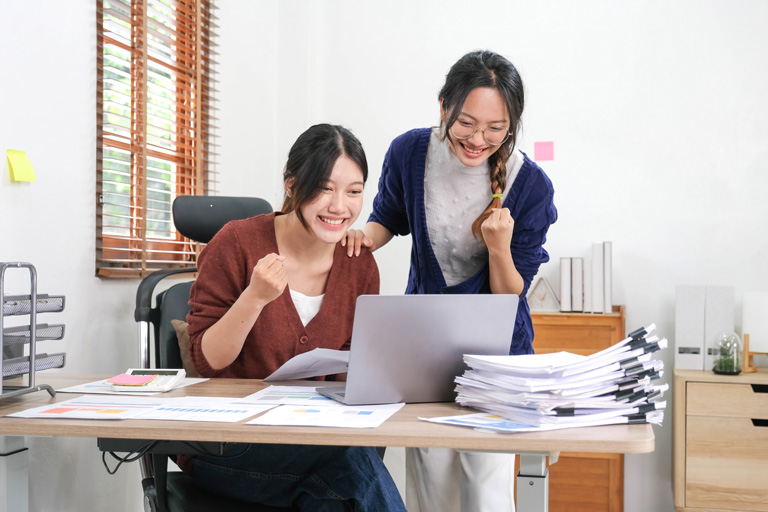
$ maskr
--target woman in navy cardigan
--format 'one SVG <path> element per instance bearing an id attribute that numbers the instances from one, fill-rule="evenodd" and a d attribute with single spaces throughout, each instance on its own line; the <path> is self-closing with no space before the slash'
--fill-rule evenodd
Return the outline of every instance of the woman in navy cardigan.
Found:
<path id="1" fill-rule="evenodd" d="M 524 103 L 523 83 L 514 65 L 504 57 L 491 51 L 474 51 L 465 55 L 451 67 L 439 96 L 441 122 L 439 127 L 410 130 L 394 140 L 386 154 L 373 209 L 364 230 L 350 230 L 345 241 L 350 256 L 359 252 L 361 245 L 376 251 L 395 235 L 412 235 L 411 263 L 406 293 L 433 294 L 516 293 L 520 299 L 510 354 L 532 354 L 533 327 L 525 295 L 540 265 L 550 259 L 543 247 L 549 226 L 557 220 L 552 183 L 540 167 L 515 147 Z M 449 511 L 497 512 L 514 510 L 513 489 L 514 455 L 469 453 L 442 449 L 409 449 L 407 453 L 407 505 L 410 512 Z"/>

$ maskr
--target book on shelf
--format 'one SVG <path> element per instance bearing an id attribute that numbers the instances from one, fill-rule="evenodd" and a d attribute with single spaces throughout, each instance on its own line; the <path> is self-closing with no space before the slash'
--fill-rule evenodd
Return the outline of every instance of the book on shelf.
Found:
<path id="1" fill-rule="evenodd" d="M 574 312 L 584 312 L 583 301 L 584 296 L 583 291 L 584 285 L 583 258 L 579 257 L 571 257 L 571 310 Z"/>
<path id="2" fill-rule="evenodd" d="M 604 254 L 602 242 L 596 242 L 592 244 L 591 272 L 592 276 L 591 284 L 592 304 L 591 313 L 602 313 L 604 301 L 603 280 L 604 276 L 603 261 Z"/>
<path id="3" fill-rule="evenodd" d="M 565 312 L 572 312 L 571 295 L 571 258 L 567 257 L 562 257 L 560 261 L 560 311 Z"/>
<path id="4" fill-rule="evenodd" d="M 586 313 L 593 313 L 592 290 L 592 275 L 591 258 L 584 258 L 583 271 L 583 311 Z"/>
<path id="5" fill-rule="evenodd" d="M 591 257 L 560 257 L 560 312 L 579 312 L 599 314 L 611 314 L 613 310 L 612 283 L 612 242 L 606 241 L 592 243 Z"/>
<path id="6" fill-rule="evenodd" d="M 608 241 L 603 242 L 603 288 L 604 292 L 603 307 L 603 313 L 608 314 L 612 312 L 612 242 Z"/>

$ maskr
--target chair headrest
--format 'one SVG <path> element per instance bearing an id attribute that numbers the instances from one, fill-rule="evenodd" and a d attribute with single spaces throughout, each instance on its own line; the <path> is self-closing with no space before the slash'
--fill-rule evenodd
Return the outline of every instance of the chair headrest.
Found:
<path id="1" fill-rule="evenodd" d="M 229 221 L 242 219 L 273 212 L 271 205 L 264 199 L 252 197 L 208 196 L 179 196 L 174 201 L 172 207 L 173 220 L 176 228 L 180 233 L 191 240 L 207 244 L 219 230 Z"/>

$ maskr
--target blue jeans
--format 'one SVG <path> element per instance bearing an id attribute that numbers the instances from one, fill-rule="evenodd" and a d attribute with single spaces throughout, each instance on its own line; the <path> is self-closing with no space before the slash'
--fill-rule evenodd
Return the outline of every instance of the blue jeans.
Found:
<path id="1" fill-rule="evenodd" d="M 227 448 L 222 457 L 197 456 L 193 460 L 192 477 L 197 485 L 210 491 L 248 502 L 259 503 L 275 507 L 296 507 L 303 511 L 322 512 L 339 512 L 343 511 L 366 512 L 406 511 L 402 498 L 376 449 L 371 447 L 358 447 L 264 444 L 235 444 Z"/>

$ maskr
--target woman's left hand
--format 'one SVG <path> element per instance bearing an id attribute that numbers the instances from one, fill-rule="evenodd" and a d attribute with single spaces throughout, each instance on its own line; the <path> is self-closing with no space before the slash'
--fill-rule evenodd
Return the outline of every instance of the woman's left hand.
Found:
<path id="1" fill-rule="evenodd" d="M 481 232 L 486 245 L 491 252 L 496 251 L 509 251 L 510 249 L 514 225 L 514 221 L 508 208 L 493 208 L 491 214 L 481 225 Z"/>

